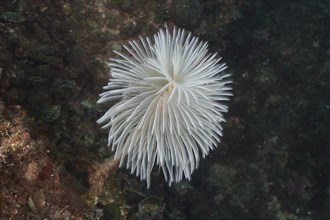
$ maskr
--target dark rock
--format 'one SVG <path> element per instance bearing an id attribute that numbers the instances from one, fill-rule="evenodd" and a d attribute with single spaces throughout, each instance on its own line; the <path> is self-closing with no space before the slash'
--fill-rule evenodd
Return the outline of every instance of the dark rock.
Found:
<path id="1" fill-rule="evenodd" d="M 14 12 L 5 12 L 0 14 L 0 20 L 7 22 L 14 23 L 21 23 L 25 21 L 25 19 L 20 13 Z"/>
<path id="2" fill-rule="evenodd" d="M 178 26 L 188 28 L 195 27 L 199 25 L 201 21 L 201 18 L 203 10 L 201 3 L 197 0 L 177 0 L 179 1 L 174 1 L 172 6 L 170 9 L 170 15 L 171 13 L 173 19 Z"/>

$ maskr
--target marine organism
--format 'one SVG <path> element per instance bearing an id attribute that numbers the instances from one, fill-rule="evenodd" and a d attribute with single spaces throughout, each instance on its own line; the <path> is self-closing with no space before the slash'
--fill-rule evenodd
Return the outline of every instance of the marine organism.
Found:
<path id="1" fill-rule="evenodd" d="M 131 40 L 124 46 L 125 52 L 114 52 L 119 56 L 108 63 L 112 75 L 97 103 L 116 102 L 97 122 L 109 129 L 108 144 L 115 153 L 115 159 L 120 160 L 120 167 L 125 166 L 142 179 L 146 179 L 149 188 L 151 172 L 155 164 L 161 168 L 168 183 L 179 182 L 183 177 L 190 179 L 192 173 L 198 166 L 201 157 L 208 155 L 210 149 L 214 148 L 219 144 L 222 133 L 222 124 L 225 120 L 223 115 L 228 109 L 226 102 L 232 94 L 230 85 L 232 82 L 229 78 L 230 74 L 223 71 L 228 67 L 224 63 L 220 63 L 221 58 L 215 53 L 210 53 L 208 49 L 208 43 L 201 41 L 190 33 L 186 33 L 184 29 L 176 28 L 169 28 L 165 25 L 165 29 L 161 29 L 154 35 L 152 39 L 141 37 L 139 41 Z"/>

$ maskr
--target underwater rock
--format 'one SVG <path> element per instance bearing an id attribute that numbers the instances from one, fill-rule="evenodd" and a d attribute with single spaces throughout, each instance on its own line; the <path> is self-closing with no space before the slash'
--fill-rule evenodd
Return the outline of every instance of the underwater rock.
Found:
<path id="1" fill-rule="evenodd" d="M 40 116 L 42 121 L 48 123 L 49 123 L 55 120 L 59 117 L 61 109 L 61 106 L 59 105 L 53 105 L 51 106 L 46 106 L 41 109 L 41 114 Z"/>
<path id="2" fill-rule="evenodd" d="M 112 203 L 107 205 L 106 205 L 103 210 L 103 219 L 105 220 L 109 219 L 114 220 L 120 220 L 121 214 L 120 206 L 118 204 Z"/>
<path id="3" fill-rule="evenodd" d="M 181 27 L 190 28 L 194 25 L 195 27 L 199 25 L 201 21 L 202 11 L 203 13 L 203 8 L 201 4 L 198 0 L 179 0 L 177 1 L 173 1 L 173 4 L 170 10 L 170 14 L 171 14 L 175 23 Z"/>
<path id="4" fill-rule="evenodd" d="M 156 196 L 150 196 L 146 198 L 139 203 L 139 210 L 137 214 L 135 215 L 134 219 L 137 220 L 160 220 L 164 218 L 163 216 L 165 207 L 165 205 L 162 197 Z"/>
<path id="5" fill-rule="evenodd" d="M 21 23 L 25 21 L 25 19 L 20 13 L 14 12 L 5 12 L 0 14 L 0 20 L 2 20 L 6 22 L 15 23 Z"/>

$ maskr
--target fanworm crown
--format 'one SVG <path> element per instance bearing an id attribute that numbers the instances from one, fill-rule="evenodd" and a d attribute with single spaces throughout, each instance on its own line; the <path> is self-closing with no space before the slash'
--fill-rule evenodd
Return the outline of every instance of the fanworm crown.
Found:
<path id="1" fill-rule="evenodd" d="M 120 166 L 124 165 L 142 179 L 146 179 L 148 187 L 150 186 L 150 175 L 155 164 L 161 167 L 165 177 L 169 184 L 180 181 L 183 175 L 189 180 L 193 171 L 198 167 L 200 156 L 205 157 L 209 151 L 218 145 L 222 131 L 223 114 L 228 108 L 225 103 L 231 95 L 231 81 L 227 78 L 231 75 L 223 72 L 227 67 L 215 53 L 209 53 L 207 43 L 199 40 L 190 33 L 186 34 L 184 30 L 173 27 L 171 31 L 167 26 L 154 35 L 153 39 L 142 38 L 138 41 L 129 41 L 129 45 L 124 46 L 126 53 L 115 52 L 119 58 L 112 59 L 109 64 L 112 76 L 107 86 L 104 87 L 105 92 L 101 93 L 98 103 L 117 101 L 97 122 L 103 124 L 103 128 L 109 128 L 108 144 L 115 153 L 115 159 L 120 159 Z"/>

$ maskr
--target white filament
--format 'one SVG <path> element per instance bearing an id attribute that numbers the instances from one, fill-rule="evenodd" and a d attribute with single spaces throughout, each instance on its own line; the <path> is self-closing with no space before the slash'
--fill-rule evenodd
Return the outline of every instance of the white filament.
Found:
<path id="1" fill-rule="evenodd" d="M 112 60 L 110 64 L 112 77 L 97 103 L 101 103 L 118 100 L 97 122 L 104 124 L 104 128 L 109 128 L 108 144 L 115 150 L 115 159 L 120 159 L 120 166 L 124 165 L 142 179 L 146 179 L 148 187 L 150 186 L 150 175 L 155 163 L 162 168 L 165 178 L 169 183 L 181 181 L 183 174 L 189 180 L 193 171 L 199 166 L 200 154 L 204 157 L 219 143 L 222 132 L 221 122 L 224 122 L 223 113 L 227 111 L 227 105 L 222 102 L 230 99 L 231 81 L 227 79 L 229 75 L 221 72 L 228 67 L 223 63 L 219 63 L 220 59 L 214 54 L 209 54 L 207 43 L 200 41 L 190 33 L 186 35 L 183 29 L 173 28 L 172 33 L 167 27 L 154 35 L 153 41 L 147 38 L 141 38 L 139 42 L 130 41 L 128 46 L 123 46 L 127 50 L 127 54 L 116 52 L 119 57 Z"/>

